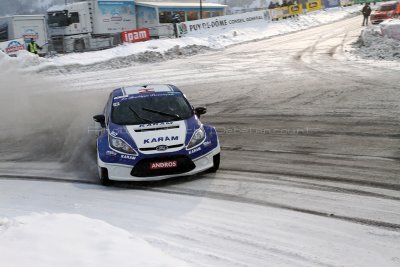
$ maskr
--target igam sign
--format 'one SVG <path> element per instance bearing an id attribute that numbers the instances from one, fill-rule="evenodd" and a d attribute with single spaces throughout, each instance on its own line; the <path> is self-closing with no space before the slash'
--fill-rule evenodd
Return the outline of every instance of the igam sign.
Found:
<path id="1" fill-rule="evenodd" d="M 146 41 L 150 39 L 149 29 L 147 28 L 143 28 L 141 29 L 127 31 L 125 31 L 121 33 L 122 37 L 122 41 L 125 42 L 131 43 L 138 42 Z"/>

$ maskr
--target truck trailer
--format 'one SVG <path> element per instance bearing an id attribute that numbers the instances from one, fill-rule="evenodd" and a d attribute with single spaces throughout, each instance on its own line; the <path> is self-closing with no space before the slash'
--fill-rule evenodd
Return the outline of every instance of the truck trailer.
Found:
<path id="1" fill-rule="evenodd" d="M 13 15 L 15 16 L 0 17 L 0 42 L 10 41 L 23 39 L 26 47 L 30 43 L 32 38 L 43 49 L 39 51 L 39 55 L 45 55 L 48 51 L 48 45 L 47 47 L 48 40 L 46 20 L 45 15 Z"/>
<path id="2" fill-rule="evenodd" d="M 89 0 L 86 1 L 76 2 L 50 7 L 47 11 L 47 17 L 51 43 L 54 50 L 61 53 L 78 52 L 103 49 L 120 43 L 120 32 L 136 29 L 135 2 L 132 0 Z"/>

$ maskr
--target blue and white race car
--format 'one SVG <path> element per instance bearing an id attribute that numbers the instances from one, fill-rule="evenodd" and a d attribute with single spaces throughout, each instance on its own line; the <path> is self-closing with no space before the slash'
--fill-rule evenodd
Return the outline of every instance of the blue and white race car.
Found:
<path id="1" fill-rule="evenodd" d="M 108 185 L 112 180 L 121 181 L 137 181 L 158 180 L 173 177 L 190 175 L 205 171 L 215 172 L 219 168 L 220 160 L 220 147 L 216 129 L 208 125 L 203 125 L 199 119 L 201 115 L 206 113 L 206 108 L 200 107 L 194 109 L 180 90 L 172 85 L 149 84 L 116 89 L 112 92 L 104 109 L 104 113 L 93 117 L 96 122 L 100 123 L 102 130 L 97 139 L 97 155 L 100 180 L 103 185 Z"/>

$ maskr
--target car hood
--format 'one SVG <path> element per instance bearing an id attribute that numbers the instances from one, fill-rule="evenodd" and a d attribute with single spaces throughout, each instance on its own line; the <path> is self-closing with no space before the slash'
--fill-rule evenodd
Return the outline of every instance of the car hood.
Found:
<path id="1" fill-rule="evenodd" d="M 388 11 L 376 11 L 375 10 L 374 15 L 386 15 L 390 12 L 394 11 L 395 10 L 392 10 Z"/>
<path id="2" fill-rule="evenodd" d="M 137 125 L 129 125 L 125 126 L 129 134 L 134 141 L 137 147 L 141 153 L 148 154 L 171 152 L 177 151 L 183 148 L 185 144 L 187 132 L 187 127 L 185 121 L 175 121 L 173 122 L 157 123 Z"/>
<path id="3" fill-rule="evenodd" d="M 201 123 L 195 115 L 185 120 L 167 122 L 133 125 L 120 125 L 110 122 L 108 129 L 110 135 L 116 137 L 122 138 L 124 140 L 134 149 L 138 149 L 140 153 L 147 154 L 162 153 L 175 152 L 181 150 L 190 140 L 193 134 L 201 125 Z M 163 151 L 162 146 L 167 146 L 167 149 Z M 156 150 L 160 145 L 161 149 Z"/>

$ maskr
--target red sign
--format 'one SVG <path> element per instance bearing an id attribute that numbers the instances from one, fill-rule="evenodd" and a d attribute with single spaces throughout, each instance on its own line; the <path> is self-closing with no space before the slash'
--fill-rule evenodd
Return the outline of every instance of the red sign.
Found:
<path id="1" fill-rule="evenodd" d="M 167 161 L 163 162 L 155 162 L 150 164 L 150 169 L 152 170 L 163 169 L 172 168 L 176 168 L 177 166 L 177 161 Z"/>
<path id="2" fill-rule="evenodd" d="M 150 89 L 146 88 L 144 89 L 139 89 L 138 92 L 141 93 L 154 93 L 155 92 L 154 89 L 148 88 Z"/>
<path id="3" fill-rule="evenodd" d="M 125 31 L 121 33 L 122 39 L 123 42 L 127 42 L 132 43 L 137 42 L 146 41 L 150 39 L 150 35 L 149 30 L 148 28 L 143 28 L 141 29 L 133 30 L 129 31 Z"/>

